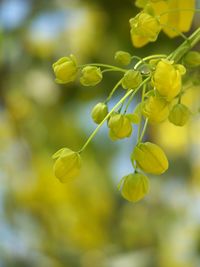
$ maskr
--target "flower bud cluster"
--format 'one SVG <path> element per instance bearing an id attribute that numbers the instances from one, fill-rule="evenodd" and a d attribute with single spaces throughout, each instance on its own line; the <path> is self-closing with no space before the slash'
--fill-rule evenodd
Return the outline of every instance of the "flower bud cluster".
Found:
<path id="1" fill-rule="evenodd" d="M 102 64 L 92 64 L 79 66 L 74 55 L 67 57 L 63 57 L 53 64 L 53 70 L 56 78 L 55 81 L 60 84 L 65 84 L 73 81 L 78 77 L 80 72 L 80 83 L 84 86 L 94 86 L 100 83 L 103 78 L 103 72 L 116 71 L 121 73 L 120 79 L 105 100 L 96 104 L 91 111 L 91 116 L 93 120 L 98 126 L 90 136 L 79 152 L 75 152 L 68 148 L 62 148 L 52 156 L 55 160 L 54 167 L 55 176 L 63 183 L 79 175 L 81 167 L 81 159 L 80 154 L 94 137 L 104 122 L 107 122 L 109 136 L 113 142 L 115 141 L 130 137 L 133 132 L 134 124 L 139 124 L 138 131 L 137 142 L 131 154 L 130 158 L 134 171 L 121 179 L 119 186 L 122 196 L 127 200 L 131 202 L 136 202 L 144 198 L 149 191 L 150 183 L 147 174 L 160 175 L 166 172 L 169 165 L 167 157 L 165 153 L 160 146 L 151 142 L 143 142 L 143 139 L 147 124 L 158 124 L 167 120 L 177 126 L 184 126 L 189 120 L 191 113 L 187 106 L 181 103 L 181 98 L 184 93 L 182 76 L 187 72 L 184 66 L 193 69 L 200 66 L 200 53 L 196 51 L 185 50 L 186 40 L 182 47 L 183 54 L 179 48 L 169 56 L 157 55 L 146 57 L 142 59 L 125 51 L 117 51 L 114 56 L 116 62 L 126 68 Z M 168 29 L 163 25 L 163 21 L 176 24 L 174 15 L 161 17 L 160 13 L 169 9 L 173 2 L 175 6 L 179 5 L 181 1 L 151 0 L 137 0 L 136 4 L 143 9 L 138 15 L 130 19 L 131 35 L 132 42 L 134 46 L 139 47 L 156 40 L 161 30 L 168 34 L 170 37 L 174 36 L 172 29 Z M 110 103 L 109 102 L 118 87 L 121 87 L 124 95 L 110 111 L 108 107 Z M 177 18 L 177 28 L 181 31 L 185 31 L 191 23 L 193 12 L 183 22 L 182 16 Z M 141 99 L 133 112 L 127 113 L 129 106 L 135 95 L 135 94 L 141 90 Z M 183 64 L 177 64 L 178 60 L 176 58 L 177 54 Z M 134 58 L 139 61 L 132 67 Z M 185 6 L 189 5 L 190 0 L 185 0 Z M 194 45 L 194 34 L 191 39 Z M 193 0 L 190 3 L 194 7 Z"/>
<path id="2" fill-rule="evenodd" d="M 173 104 L 176 98 L 180 100 L 182 85 L 182 76 L 186 71 L 184 66 L 165 59 L 150 60 L 150 64 L 152 67 L 147 85 L 149 89 L 143 97 L 142 102 L 137 105 L 133 113 L 125 113 L 109 111 L 107 103 L 110 97 L 106 101 L 97 103 L 93 108 L 91 112 L 91 116 L 94 122 L 100 126 L 106 120 L 109 131 L 109 137 L 114 141 L 130 137 L 133 131 L 133 124 L 137 124 L 141 122 L 142 116 L 147 119 L 149 123 L 154 124 L 160 123 L 164 121 L 168 118 L 170 122 L 177 126 L 182 126 L 186 124 L 189 118 L 190 113 L 187 107 L 181 103 Z M 146 174 L 162 175 L 168 168 L 168 160 L 163 150 L 157 145 L 150 142 L 143 143 L 142 140 L 139 140 L 132 153 L 130 158 L 135 172 L 122 178 L 120 185 L 121 194 L 127 201 L 136 202 L 144 198 L 149 191 L 149 179 Z M 80 174 L 81 163 L 80 154 L 67 148 L 63 148 L 53 155 L 54 160 L 55 158 L 54 171 L 55 175 L 61 182 L 65 182 Z M 63 58 L 54 63 L 53 67 L 56 77 L 57 83 L 66 83 L 72 81 L 76 78 L 79 69 L 75 59 L 73 55 Z M 124 73 L 121 79 L 121 87 L 129 92 L 133 93 L 138 91 L 144 82 L 141 72 L 135 68 L 131 68 L 122 72 Z M 93 86 L 99 83 L 102 79 L 102 72 L 100 68 L 96 66 L 89 65 L 82 68 L 80 80 L 81 84 L 85 86 Z M 131 60 L 131 55 L 123 51 L 118 51 L 115 55 L 116 61 L 124 65 L 130 64 Z M 190 55 L 184 59 L 189 63 Z M 151 30 L 146 29 L 150 36 Z"/>
<path id="3" fill-rule="evenodd" d="M 158 145 L 148 142 L 145 143 L 139 143 L 134 149 L 131 155 L 131 159 L 134 167 L 135 162 L 138 168 L 143 172 L 146 173 L 159 175 L 165 172 L 168 168 L 168 160 L 164 152 Z M 148 177 L 142 173 L 136 172 L 123 177 L 119 185 L 119 189 L 121 190 L 122 196 L 126 199 L 131 202 L 136 202 L 140 200 L 145 197 L 145 196 L 149 191 L 149 187 L 150 182 Z"/>
<path id="4" fill-rule="evenodd" d="M 77 78 L 79 67 L 78 69 L 77 61 L 74 55 L 70 55 L 69 57 L 63 57 L 61 58 L 52 65 L 54 73 L 56 77 L 55 81 L 60 84 L 66 84 L 73 81 Z M 81 74 L 80 81 L 83 86 L 94 86 L 101 82 L 102 78 L 103 78 L 101 69 L 99 67 L 87 65 L 88 66 L 83 67 L 81 71 Z"/>

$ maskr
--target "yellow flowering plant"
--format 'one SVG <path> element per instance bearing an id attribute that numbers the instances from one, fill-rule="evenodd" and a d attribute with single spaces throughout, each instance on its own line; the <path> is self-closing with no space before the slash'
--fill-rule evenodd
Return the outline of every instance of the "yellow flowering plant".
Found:
<path id="1" fill-rule="evenodd" d="M 96 135 L 103 124 L 107 122 L 109 137 L 114 141 L 125 138 L 130 138 L 132 134 L 137 136 L 137 140 L 130 158 L 133 166 L 133 173 L 123 177 L 119 185 L 119 189 L 123 197 L 129 201 L 134 202 L 143 199 L 149 190 L 149 179 L 146 174 L 160 175 L 167 171 L 168 167 L 168 160 L 164 151 L 158 145 L 151 142 L 144 142 L 144 137 L 149 124 L 158 124 L 167 120 L 177 126 L 184 126 L 192 113 L 189 111 L 188 107 L 182 104 L 181 100 L 186 91 L 183 87 L 189 71 L 199 67 L 200 63 L 199 51 L 191 51 L 196 44 L 200 41 L 200 28 L 197 28 L 188 38 L 182 33 L 189 30 L 195 13 L 200 11 L 195 8 L 195 1 L 188 0 L 184 1 L 176 0 L 137 0 L 136 5 L 142 9 L 135 17 L 130 19 L 130 29 L 132 44 L 136 47 L 141 47 L 145 45 L 149 42 L 155 42 L 162 30 L 169 37 L 181 36 L 185 40 L 173 52 L 168 55 L 162 54 L 155 54 L 142 58 L 122 50 L 115 53 L 114 58 L 121 67 L 107 64 L 93 63 L 82 65 L 78 65 L 77 61 L 74 56 L 64 57 L 53 64 L 53 69 L 58 83 L 67 83 L 75 80 L 78 76 L 80 70 L 80 81 L 83 86 L 96 86 L 103 78 L 103 73 L 108 72 L 115 72 L 119 73 L 119 79 L 105 100 L 95 105 L 91 112 L 92 120 L 99 125 L 96 127 L 80 150 L 76 152 L 68 148 L 64 148 L 55 153 L 53 157 L 55 159 L 54 170 L 56 176 L 61 182 L 65 182 L 79 174 L 81 166 L 81 154 Z M 117 92 L 118 88 L 124 88 L 124 94 L 118 102 L 109 110 L 108 105 L 113 96 Z M 139 95 L 139 102 L 132 113 L 127 111 L 129 107 L 136 95 Z M 137 131 L 133 130 L 137 127 Z"/>

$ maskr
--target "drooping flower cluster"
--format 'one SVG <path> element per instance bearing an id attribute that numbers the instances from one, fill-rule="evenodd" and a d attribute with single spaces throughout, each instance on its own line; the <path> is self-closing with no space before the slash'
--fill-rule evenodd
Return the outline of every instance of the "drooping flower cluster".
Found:
<path id="1" fill-rule="evenodd" d="M 133 173 L 129 174 L 122 178 L 119 184 L 119 188 L 123 197 L 129 201 L 134 202 L 141 200 L 148 193 L 150 186 L 149 179 L 146 174 L 160 175 L 166 172 L 169 165 L 167 157 L 164 151 L 156 144 L 149 142 L 143 140 L 148 124 L 158 124 L 167 120 L 177 126 L 184 126 L 189 120 L 191 113 L 186 105 L 180 102 L 184 93 L 182 76 L 187 75 L 186 68 L 194 68 L 200 66 L 200 56 L 199 52 L 189 50 L 200 38 L 194 35 L 186 40 L 179 48 L 169 55 L 154 55 L 143 58 L 139 58 L 125 51 L 117 51 L 114 56 L 117 63 L 123 66 L 131 66 L 125 68 L 104 64 L 100 64 L 78 65 L 75 56 L 63 57 L 53 64 L 53 68 L 56 78 L 56 82 L 61 84 L 72 82 L 77 78 L 80 71 L 80 83 L 84 86 L 95 86 L 100 83 L 103 78 L 104 71 L 117 71 L 120 75 L 120 79 L 111 91 L 106 100 L 98 103 L 94 106 L 91 112 L 91 116 L 93 120 L 98 126 L 90 136 L 78 153 L 67 148 L 61 149 L 52 156 L 55 160 L 54 169 L 55 176 L 63 183 L 80 174 L 81 162 L 80 153 L 84 151 L 87 146 L 94 137 L 104 122 L 107 122 L 108 130 L 108 134 L 112 141 L 117 141 L 137 134 L 137 142 L 131 154 L 130 158 L 133 168 Z M 161 29 L 171 37 L 177 35 L 177 29 L 182 32 L 190 28 L 193 12 L 188 15 L 185 22 L 183 20 L 181 10 L 173 10 L 172 7 L 179 7 L 180 1 L 173 0 L 137 0 L 136 4 L 144 9 L 135 17 L 130 19 L 131 31 L 131 38 L 134 45 L 139 47 L 156 40 Z M 120 87 L 125 94 L 115 105 L 114 107 L 109 110 L 108 103 L 116 91 Z M 136 94 L 140 94 L 141 99 L 138 104 L 132 112 L 128 112 L 129 107 Z M 174 26 L 173 22 L 176 14 L 180 15 L 177 20 L 173 34 L 172 35 L 173 27 L 164 25 L 164 23 Z M 183 5 L 193 7 L 195 2 L 186 0 Z M 138 132 L 135 131 L 135 124 L 138 124 Z M 135 57 L 139 62 L 134 63 Z M 181 65 L 177 63 L 181 59 Z"/>

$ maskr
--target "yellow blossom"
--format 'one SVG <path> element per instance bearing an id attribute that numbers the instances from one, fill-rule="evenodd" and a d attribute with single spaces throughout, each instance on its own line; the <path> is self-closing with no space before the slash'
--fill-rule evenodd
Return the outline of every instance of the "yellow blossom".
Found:
<path id="1" fill-rule="evenodd" d="M 78 152 L 75 152 L 68 148 L 63 148 L 58 151 L 51 157 L 54 159 L 56 159 L 54 166 L 54 172 L 56 177 L 62 182 L 66 182 L 70 179 L 75 177 L 79 175 L 81 166 L 81 160 L 80 156 Z"/>
<path id="2" fill-rule="evenodd" d="M 130 174 L 122 178 L 120 185 L 122 183 L 121 193 L 123 197 L 127 200 L 131 202 L 136 202 L 142 199 L 148 193 L 149 189 L 149 179 L 145 175 L 138 173 L 134 173 L 136 174 Z"/>
<path id="3" fill-rule="evenodd" d="M 82 75 L 80 79 L 81 84 L 85 86 L 94 86 L 98 84 L 102 79 L 102 73 L 100 68 L 93 66 L 87 66 L 82 69 Z"/>
<path id="4" fill-rule="evenodd" d="M 106 104 L 105 103 L 101 103 L 101 102 L 97 104 L 96 104 L 92 110 L 91 115 L 94 122 L 98 124 L 102 122 L 101 121 L 105 118 L 108 113 L 108 108 Z"/>
<path id="5" fill-rule="evenodd" d="M 52 65 L 56 78 L 55 82 L 62 84 L 68 83 L 75 80 L 77 73 L 78 70 L 75 56 L 73 55 L 68 56 L 70 57 L 63 57 L 61 58 L 56 62 Z"/>
<path id="6" fill-rule="evenodd" d="M 158 175 L 164 173 L 168 168 L 168 160 L 163 150 L 157 145 L 150 142 L 145 142 L 147 143 L 140 143 L 135 147 L 131 157 L 132 162 L 136 161 L 137 166 L 143 171 L 147 173 L 156 174 Z"/>
<path id="7" fill-rule="evenodd" d="M 114 57 L 116 61 L 120 64 L 125 65 L 129 65 L 131 61 L 131 56 L 128 52 L 122 51 L 118 51 L 115 53 L 115 57 Z"/>
<path id="8" fill-rule="evenodd" d="M 187 106 L 186 106 L 182 104 L 176 104 L 172 109 L 170 112 L 169 117 L 169 121 L 175 125 L 178 126 L 183 126 L 188 122 L 190 114 L 190 112 Z"/>
<path id="9" fill-rule="evenodd" d="M 122 79 L 122 87 L 125 89 L 135 89 L 141 84 L 142 80 L 142 76 L 139 71 L 134 70 L 130 69 L 132 70 L 129 70 L 125 73 L 123 78 Z"/>
<path id="10" fill-rule="evenodd" d="M 110 129 L 110 130 L 109 134 L 112 140 L 115 140 L 125 138 L 130 136 L 132 132 L 132 128 L 131 121 L 126 115 L 118 114 L 119 113 L 114 113 L 110 118 L 108 122 L 108 126 Z"/>
<path id="11" fill-rule="evenodd" d="M 172 61 L 169 61 L 165 59 L 161 59 L 163 60 L 160 60 L 156 66 L 156 67 L 155 71 L 153 75 L 152 82 L 154 86 L 157 90 L 161 96 L 165 97 L 167 101 L 171 101 L 172 99 L 178 95 L 181 89 L 182 83 L 181 75 L 183 74 L 183 69 L 180 72 L 180 64 L 176 69 L 176 65 L 174 65 Z"/>
<path id="12" fill-rule="evenodd" d="M 142 111 L 142 114 L 147 118 L 150 123 L 158 123 L 162 122 L 167 119 L 167 118 L 169 114 L 169 106 L 168 102 L 164 99 L 160 97 L 154 96 L 150 96 L 144 103 Z"/>

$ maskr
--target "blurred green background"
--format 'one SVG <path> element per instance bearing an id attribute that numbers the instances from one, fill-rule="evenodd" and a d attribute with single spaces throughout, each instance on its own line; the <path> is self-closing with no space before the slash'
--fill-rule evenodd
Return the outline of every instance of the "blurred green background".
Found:
<path id="1" fill-rule="evenodd" d="M 0 267 L 186 267 L 200 267 L 200 116 L 194 115 L 187 126 L 179 128 L 167 123 L 149 129 L 146 138 L 160 144 L 165 150 L 170 160 L 170 167 L 166 174 L 159 177 L 151 177 L 151 189 L 149 195 L 142 201 L 136 204 L 129 203 L 123 199 L 117 189 L 117 185 L 122 176 L 130 173 L 132 169 L 129 157 L 134 144 L 134 138 L 114 143 L 107 138 L 107 127 L 103 127 L 83 156 L 84 165 L 81 177 L 63 185 L 53 176 L 51 155 L 61 147 L 66 146 L 78 151 L 95 127 L 89 114 L 95 103 L 104 100 L 119 77 L 115 74 L 108 73 L 101 84 L 93 88 L 81 87 L 78 82 L 60 86 L 55 83 L 51 65 L 60 57 L 75 53 L 80 64 L 92 62 L 114 63 L 113 54 L 118 50 L 125 50 L 142 57 L 155 53 L 170 53 L 182 42 L 181 38 L 169 39 L 162 33 L 157 41 L 140 50 L 133 48 L 130 41 L 128 20 L 139 11 L 131 0 L 10 0 L 1 0 L 0 5 Z M 194 112 L 199 107 L 200 87 L 195 85 L 186 95 L 184 100 Z M 200 17 L 196 14 L 193 25 L 193 30 L 199 26 Z"/>

